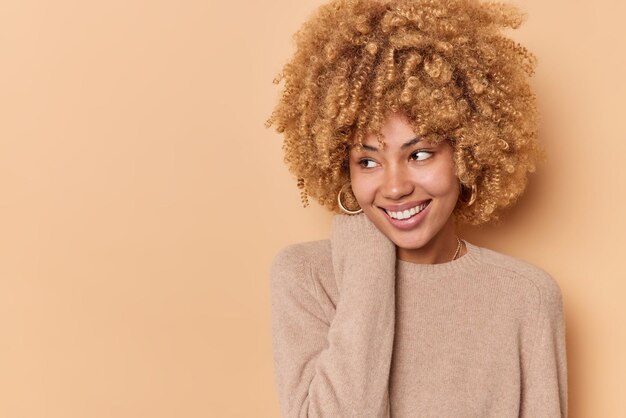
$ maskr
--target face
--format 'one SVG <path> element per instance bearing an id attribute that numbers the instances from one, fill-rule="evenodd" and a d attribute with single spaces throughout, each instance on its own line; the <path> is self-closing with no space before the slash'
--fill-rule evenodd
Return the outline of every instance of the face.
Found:
<path id="1" fill-rule="evenodd" d="M 459 196 L 459 181 L 455 174 L 455 167 L 452 157 L 452 148 L 447 141 L 442 141 L 436 146 L 418 138 L 402 114 L 389 113 L 382 128 L 385 144 L 384 150 L 380 148 L 375 135 L 367 136 L 363 141 L 364 146 L 362 150 L 353 147 L 350 152 L 350 167 L 351 187 L 358 202 L 366 215 L 379 230 L 395 243 L 399 251 L 407 251 L 417 253 L 446 245 L 442 242 L 453 240 L 456 247 L 454 220 L 451 216 Z"/>

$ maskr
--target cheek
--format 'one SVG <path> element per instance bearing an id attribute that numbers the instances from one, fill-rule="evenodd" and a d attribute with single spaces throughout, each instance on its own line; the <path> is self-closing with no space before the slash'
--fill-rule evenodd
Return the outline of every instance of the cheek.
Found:
<path id="1" fill-rule="evenodd" d="M 376 188 L 372 181 L 365 176 L 351 173 L 350 177 L 351 179 L 351 187 L 354 194 L 357 200 L 361 203 L 365 202 L 372 201 L 375 195 L 375 190 Z"/>
<path id="2" fill-rule="evenodd" d="M 366 201 L 371 199 L 375 192 L 372 186 L 371 182 L 369 182 L 362 176 L 357 175 L 353 176 L 351 174 L 350 179 L 350 184 L 353 192 L 358 201 Z"/>
<path id="3" fill-rule="evenodd" d="M 448 166 L 443 166 L 423 174 L 420 179 L 420 182 L 427 191 L 434 196 L 444 197 L 449 195 L 452 197 L 459 192 L 459 185 L 453 169 Z"/>

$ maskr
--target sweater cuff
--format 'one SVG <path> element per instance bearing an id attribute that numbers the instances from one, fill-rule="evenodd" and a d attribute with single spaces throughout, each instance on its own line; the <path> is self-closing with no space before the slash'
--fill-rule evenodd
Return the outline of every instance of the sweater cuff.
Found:
<path id="1" fill-rule="evenodd" d="M 365 251 L 376 249 L 383 251 L 390 252 L 395 251 L 395 244 L 380 231 L 369 219 L 365 214 L 361 213 L 356 215 L 351 215 L 339 214 L 334 216 L 332 220 L 331 233 L 331 240 L 335 245 L 344 246 L 355 247 L 360 250 Z"/>

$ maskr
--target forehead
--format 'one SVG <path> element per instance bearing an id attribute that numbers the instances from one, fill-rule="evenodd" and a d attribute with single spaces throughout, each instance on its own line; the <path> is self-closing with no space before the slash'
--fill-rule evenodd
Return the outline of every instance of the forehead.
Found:
<path id="1" fill-rule="evenodd" d="M 387 114 L 381 129 L 382 133 L 386 139 L 399 140 L 416 137 L 416 135 L 410 121 L 405 115 L 400 113 L 391 112 Z M 372 134 L 365 137 L 367 139 L 376 141 L 376 134 Z"/>
<path id="2" fill-rule="evenodd" d="M 384 121 L 381 127 L 380 132 L 385 143 L 385 147 L 398 148 L 407 142 L 416 138 L 417 136 L 409 120 L 404 114 L 392 112 L 387 113 Z M 379 140 L 379 133 L 372 132 L 364 135 L 362 139 L 362 144 L 377 147 L 380 147 Z M 356 140 L 355 140 L 351 146 L 358 148 Z"/>
<path id="3" fill-rule="evenodd" d="M 414 137 L 399 141 L 400 140 L 395 140 L 389 141 L 385 139 L 383 147 L 378 141 L 363 141 L 363 145 L 361 149 L 358 144 L 354 144 L 352 148 L 357 151 L 363 150 L 377 152 L 381 150 L 385 151 L 392 150 L 396 149 L 400 151 L 407 149 L 417 144 L 424 145 L 426 141 L 414 135 Z"/>

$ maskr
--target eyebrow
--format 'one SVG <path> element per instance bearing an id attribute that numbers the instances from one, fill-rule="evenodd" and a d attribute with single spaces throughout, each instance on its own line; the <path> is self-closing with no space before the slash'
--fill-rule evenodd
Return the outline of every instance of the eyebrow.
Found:
<path id="1" fill-rule="evenodd" d="M 416 138 L 411 139 L 403 144 L 401 145 L 401 149 L 405 149 L 417 143 L 422 139 L 418 137 L 414 137 Z M 379 149 L 373 146 L 365 144 L 362 144 L 363 148 L 369 151 L 373 151 L 374 152 L 379 151 Z"/>

